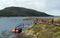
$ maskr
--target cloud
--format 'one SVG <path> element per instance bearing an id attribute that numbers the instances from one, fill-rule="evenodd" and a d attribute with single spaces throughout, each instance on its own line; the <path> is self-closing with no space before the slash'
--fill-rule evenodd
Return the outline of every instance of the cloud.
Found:
<path id="1" fill-rule="evenodd" d="M 44 8 L 45 5 L 45 1 L 43 0 L 0 0 L 0 8 L 2 8 L 10 6 L 16 6 L 29 8 L 33 9 L 37 9 L 38 10 Z"/>
<path id="2" fill-rule="evenodd" d="M 59 11 L 60 13 L 59 9 L 60 11 L 60 0 L 0 0 L 0 9 L 2 9 L 6 7 L 13 6 L 23 7 L 33 9 L 40 11 L 41 11 L 45 12 L 49 14 L 58 15 L 60 14 Z M 57 14 L 57 13 L 58 13 L 59 14 Z"/>
<path id="3" fill-rule="evenodd" d="M 46 6 L 47 10 L 60 10 L 60 0 L 47 0 L 46 2 Z"/>
<path id="4" fill-rule="evenodd" d="M 47 11 L 47 14 L 55 15 L 56 16 L 60 16 L 60 10 L 50 10 L 52 11 Z"/>
<path id="5" fill-rule="evenodd" d="M 46 0 L 46 13 L 57 16 L 60 16 L 60 0 Z"/>

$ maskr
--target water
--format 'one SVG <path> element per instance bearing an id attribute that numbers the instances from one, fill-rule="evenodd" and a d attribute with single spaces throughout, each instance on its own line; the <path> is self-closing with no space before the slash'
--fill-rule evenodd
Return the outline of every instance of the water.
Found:
<path id="1" fill-rule="evenodd" d="M 22 23 L 29 23 L 31 26 L 33 23 L 33 21 L 22 20 L 26 18 L 27 17 L 0 17 L 0 33 L 4 30 L 10 30 L 15 27 Z"/>
<path id="2" fill-rule="evenodd" d="M 33 23 L 33 21 L 28 20 L 24 20 L 22 19 L 31 18 L 32 17 L 29 17 L 0 17 L 0 33 L 4 30 L 12 31 L 11 30 L 11 29 L 16 27 L 17 26 L 22 23 L 32 25 Z M 38 18 L 43 18 L 41 17 L 37 17 Z M 37 18 L 35 17 L 33 17 L 32 18 L 35 18 Z M 22 29 L 25 30 L 25 28 Z M 44 17 L 47 18 L 49 17 Z M 51 18 L 53 18 L 52 16 Z M 25 27 L 27 27 L 26 25 Z M 55 18 L 55 17 L 54 16 L 54 18 Z M 21 27 L 21 26 L 20 25 L 20 27 Z"/>
<path id="3" fill-rule="evenodd" d="M 4 30 L 10 30 L 18 25 L 22 23 L 28 23 L 32 25 L 34 23 L 30 23 L 33 21 L 26 21 L 22 19 L 31 18 L 43 18 L 41 17 L 0 17 L 0 33 Z M 47 18 L 53 18 L 53 17 L 44 17 Z M 59 17 L 55 17 L 54 18 L 58 18 Z"/>

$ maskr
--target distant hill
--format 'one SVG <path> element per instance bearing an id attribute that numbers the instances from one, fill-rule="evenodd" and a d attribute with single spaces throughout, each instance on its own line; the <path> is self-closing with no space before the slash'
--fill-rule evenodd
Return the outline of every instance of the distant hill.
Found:
<path id="1" fill-rule="evenodd" d="M 21 7 L 6 7 L 5 9 L 1 10 L 0 11 L 0 16 L 42 16 L 43 17 L 47 16 L 51 16 L 53 15 L 49 15 L 43 12 L 41 12 L 34 10 Z"/>

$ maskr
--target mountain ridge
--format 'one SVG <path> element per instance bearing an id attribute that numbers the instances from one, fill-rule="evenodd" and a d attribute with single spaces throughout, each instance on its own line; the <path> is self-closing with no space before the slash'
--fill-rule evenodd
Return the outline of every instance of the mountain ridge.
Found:
<path id="1" fill-rule="evenodd" d="M 7 7 L 2 10 L 0 10 L 0 16 L 40 16 L 38 17 L 42 16 L 43 17 L 51 16 L 53 15 L 49 15 L 43 12 L 37 11 L 35 10 L 22 7 Z"/>

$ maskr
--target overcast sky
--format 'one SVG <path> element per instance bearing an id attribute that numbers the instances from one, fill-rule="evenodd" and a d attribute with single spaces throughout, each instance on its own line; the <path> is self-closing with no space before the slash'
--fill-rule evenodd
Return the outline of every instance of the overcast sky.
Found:
<path id="1" fill-rule="evenodd" d="M 0 9 L 4 9 L 3 8 L 12 6 L 23 7 L 33 9 L 39 11 L 45 12 L 45 13 L 57 16 L 60 16 L 60 0 L 0 0 Z"/>

